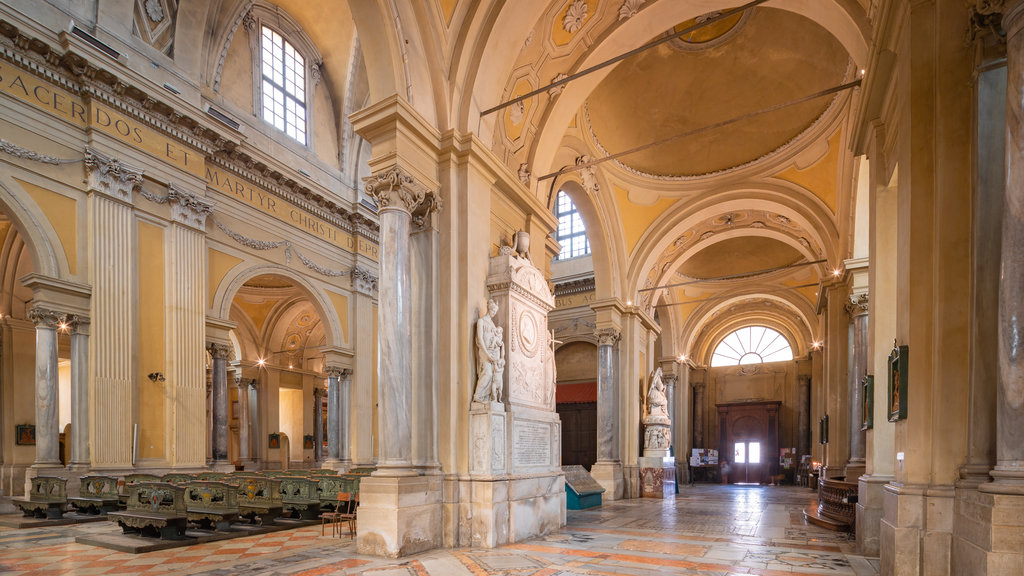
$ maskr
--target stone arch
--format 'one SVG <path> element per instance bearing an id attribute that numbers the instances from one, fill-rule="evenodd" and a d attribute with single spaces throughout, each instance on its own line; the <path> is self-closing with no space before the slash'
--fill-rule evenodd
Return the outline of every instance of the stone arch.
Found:
<path id="1" fill-rule="evenodd" d="M 39 274 L 54 278 L 62 278 L 70 275 L 69 264 L 63 250 L 58 249 L 59 241 L 55 237 L 51 224 L 35 203 L 23 193 L 18 193 L 22 188 L 11 182 L 9 177 L 5 177 L 0 180 L 0 210 L 9 216 L 15 229 L 25 244 L 32 259 L 33 269 Z"/>
<path id="2" fill-rule="evenodd" d="M 612 247 L 616 244 L 608 237 L 607 227 L 597 204 L 591 196 L 576 179 L 565 179 L 554 189 L 548 204 L 549 210 L 553 210 L 558 191 L 564 191 L 574 203 L 583 220 L 591 246 L 591 256 L 593 264 L 595 280 L 595 298 L 601 299 L 615 296 L 618 291 L 614 279 L 618 277 L 616 271 L 619 267 L 615 264 Z"/>
<path id="3" fill-rule="evenodd" d="M 242 286 L 248 281 L 258 276 L 271 274 L 284 277 L 293 283 L 312 303 L 314 309 L 320 316 L 328 346 L 344 346 L 343 336 L 344 332 L 339 322 L 337 313 L 324 291 L 318 286 L 292 270 L 283 266 L 268 264 L 259 264 L 255 265 L 243 263 L 232 269 L 217 288 L 212 308 L 218 318 L 228 318 L 234 297 Z"/>

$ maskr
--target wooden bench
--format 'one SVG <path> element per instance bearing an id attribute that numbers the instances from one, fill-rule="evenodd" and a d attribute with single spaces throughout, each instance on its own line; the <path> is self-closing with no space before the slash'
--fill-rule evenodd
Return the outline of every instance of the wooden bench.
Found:
<path id="1" fill-rule="evenodd" d="M 320 497 L 318 489 L 318 480 L 310 478 L 285 476 L 280 478 L 281 484 L 282 503 L 285 510 L 290 510 L 292 515 L 303 519 L 314 520 L 319 517 Z"/>
<path id="2" fill-rule="evenodd" d="M 183 473 L 167 473 L 162 476 L 160 481 L 163 482 L 175 484 L 186 484 L 197 479 L 193 474 Z"/>
<path id="3" fill-rule="evenodd" d="M 231 478 L 232 483 L 237 482 L 237 503 L 240 516 L 254 523 L 258 520 L 261 525 L 267 525 L 272 523 L 274 519 L 282 515 L 283 511 L 283 506 L 281 490 L 281 480 L 272 478 L 251 476 Z"/>
<path id="4" fill-rule="evenodd" d="M 66 479 L 57 477 L 43 476 L 38 476 L 31 479 L 31 489 L 25 497 L 12 497 L 11 502 L 22 511 L 25 517 L 31 517 L 51 519 L 60 519 L 67 505 L 66 484 Z"/>
<path id="5" fill-rule="evenodd" d="M 330 476 L 326 475 L 318 475 L 314 477 L 319 481 L 317 487 L 319 495 L 321 509 L 326 509 L 336 513 L 337 499 L 339 493 L 352 493 L 351 487 L 352 483 L 351 479 L 342 477 L 337 475 Z"/>
<path id="6" fill-rule="evenodd" d="M 93 475 L 87 475 L 80 478 L 80 488 L 78 497 L 69 497 L 68 501 L 79 513 L 106 515 L 117 510 L 120 506 L 120 495 L 117 488 L 118 482 L 117 478 L 111 476 Z"/>
<path id="7" fill-rule="evenodd" d="M 223 481 L 228 475 L 222 472 L 201 472 L 194 476 L 193 480 L 209 482 L 216 482 Z"/>
<path id="8" fill-rule="evenodd" d="M 161 482 L 161 477 L 152 474 L 142 473 L 133 473 L 125 475 L 122 490 L 119 497 L 121 508 L 126 508 L 128 499 L 129 487 L 140 482 Z"/>
<path id="9" fill-rule="evenodd" d="M 232 522 L 240 515 L 238 500 L 239 487 L 225 482 L 216 482 L 194 481 L 188 483 L 185 488 L 185 497 L 187 516 L 189 521 L 204 529 L 227 530 Z"/>
<path id="10" fill-rule="evenodd" d="M 126 511 L 109 513 L 108 517 L 120 525 L 124 533 L 137 533 L 143 536 L 167 539 L 184 539 L 188 521 L 185 500 L 185 487 L 162 482 L 138 482 L 129 487 Z"/>

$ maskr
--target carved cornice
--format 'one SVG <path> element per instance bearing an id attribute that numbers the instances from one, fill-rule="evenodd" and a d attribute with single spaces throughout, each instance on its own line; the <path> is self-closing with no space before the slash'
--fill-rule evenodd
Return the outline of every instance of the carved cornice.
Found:
<path id="1" fill-rule="evenodd" d="M 192 193 L 170 184 L 166 201 L 170 202 L 172 218 L 176 221 L 201 230 L 205 229 L 206 217 L 212 213 L 214 203 L 196 194 Z"/>
<path id="2" fill-rule="evenodd" d="M 556 297 L 586 292 L 595 290 L 595 277 L 582 278 L 584 279 L 573 280 L 556 284 L 554 288 L 554 293 Z"/>
<path id="3" fill-rule="evenodd" d="M 139 190 L 142 184 L 142 170 L 129 165 L 89 147 L 85 152 L 84 164 L 86 169 L 89 190 L 99 192 L 111 197 L 128 203 L 132 202 L 132 193 Z"/>
<path id="4" fill-rule="evenodd" d="M 212 342 L 207 344 L 207 350 L 214 359 L 219 359 L 228 360 L 231 358 L 233 351 L 232 345 L 221 343 Z"/>
<path id="5" fill-rule="evenodd" d="M 364 187 L 366 192 L 377 204 L 379 213 L 390 210 L 399 210 L 412 214 L 427 198 L 428 190 L 402 168 L 395 166 L 380 173 L 364 178 Z M 440 207 L 439 201 L 436 208 Z"/>
<path id="6" fill-rule="evenodd" d="M 27 311 L 27 318 L 38 328 L 43 328 L 56 329 L 64 324 L 65 314 L 39 306 L 35 306 Z"/>
<path id="7" fill-rule="evenodd" d="M 595 331 L 595 335 L 597 338 L 600 346 L 613 346 L 621 339 L 621 333 L 618 329 L 612 328 L 603 328 Z"/>
<path id="8" fill-rule="evenodd" d="M 378 277 L 370 272 L 356 266 L 351 273 L 353 288 L 358 292 L 370 296 L 375 296 L 378 290 Z"/>

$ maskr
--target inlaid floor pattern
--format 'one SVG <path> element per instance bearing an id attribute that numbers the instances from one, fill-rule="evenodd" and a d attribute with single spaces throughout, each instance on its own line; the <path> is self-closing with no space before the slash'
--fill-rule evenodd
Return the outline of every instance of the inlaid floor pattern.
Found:
<path id="1" fill-rule="evenodd" d="M 352 540 L 320 536 L 319 526 L 135 555 L 74 543 L 76 535 L 120 531 L 112 522 L 39 529 L 0 529 L 0 574 L 19 576 L 138 574 L 150 575 L 259 576 L 279 575 L 296 576 L 346 575 L 387 576 L 559 576 L 620 574 L 640 576 L 673 574 L 713 576 L 750 575 L 775 576 L 786 574 L 867 576 L 877 574 L 878 560 L 855 556 L 855 544 L 849 537 L 805 524 L 801 511 L 814 500 L 814 494 L 805 488 L 699 485 L 681 488 L 677 498 L 664 500 L 642 499 L 607 503 L 600 509 L 568 512 L 568 526 L 556 534 L 491 550 L 475 549 L 437 550 L 397 560 L 357 555 Z"/>

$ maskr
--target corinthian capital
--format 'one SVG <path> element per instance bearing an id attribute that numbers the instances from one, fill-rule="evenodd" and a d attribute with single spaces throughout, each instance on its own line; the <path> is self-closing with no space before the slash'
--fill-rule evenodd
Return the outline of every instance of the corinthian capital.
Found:
<path id="1" fill-rule="evenodd" d="M 207 344 L 207 350 L 214 359 L 230 359 L 233 349 L 229 344 L 211 342 Z"/>
<path id="2" fill-rule="evenodd" d="M 193 193 L 171 184 L 168 191 L 167 200 L 170 204 L 172 217 L 175 221 L 201 230 L 205 228 L 206 217 L 212 213 L 213 203 Z"/>
<path id="3" fill-rule="evenodd" d="M 600 346 L 613 346 L 618 342 L 621 337 L 621 332 L 614 328 L 603 328 L 595 331 L 595 334 L 598 339 Z"/>
<path id="4" fill-rule="evenodd" d="M 39 306 L 35 306 L 28 310 L 27 315 L 28 319 L 38 327 L 43 327 L 53 329 L 66 325 L 64 322 L 64 314 Z"/>
<path id="5" fill-rule="evenodd" d="M 84 163 L 87 173 L 89 190 L 99 192 L 119 200 L 130 203 L 132 199 L 132 193 L 140 189 L 142 184 L 142 170 L 123 163 L 116 158 L 112 158 L 92 148 L 86 148 Z"/>
<path id="6" fill-rule="evenodd" d="M 339 379 L 352 373 L 350 369 L 346 369 L 340 366 L 333 365 L 329 365 L 324 368 L 324 373 L 330 378 L 334 378 Z"/>
<path id="7" fill-rule="evenodd" d="M 388 210 L 400 210 L 411 214 L 419 205 L 423 203 L 428 193 L 427 189 L 404 170 L 396 166 L 374 175 L 364 178 L 366 193 L 374 199 L 380 212 Z"/>

